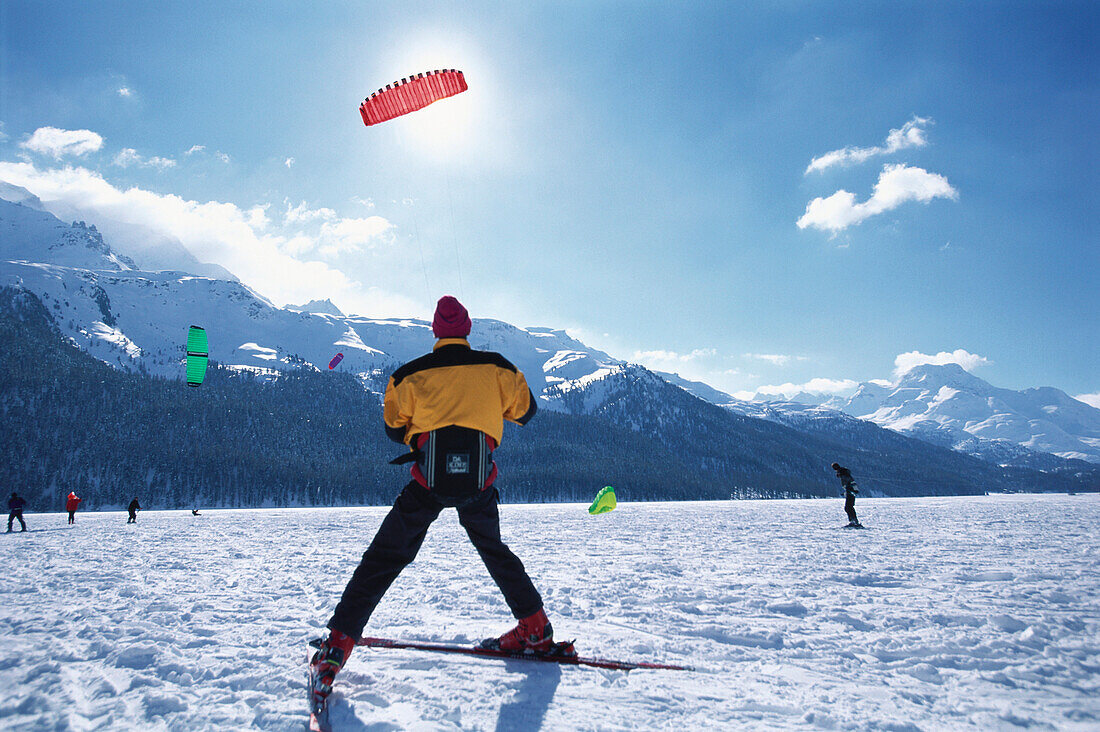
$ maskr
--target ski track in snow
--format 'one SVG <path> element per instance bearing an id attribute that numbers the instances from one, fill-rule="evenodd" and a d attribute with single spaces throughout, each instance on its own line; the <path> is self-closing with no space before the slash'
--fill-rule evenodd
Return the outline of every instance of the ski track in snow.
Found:
<path id="1" fill-rule="evenodd" d="M 502 506 L 502 531 L 541 589 L 558 638 L 576 638 L 581 654 L 692 665 L 695 671 L 614 671 L 454 657 L 411 651 L 358 649 L 339 678 L 331 706 L 336 730 L 731 729 L 1100 729 L 1100 499 L 1092 495 L 859 500 L 857 507 L 868 530 L 846 531 L 840 500 L 622 504 L 612 513 L 591 518 L 580 505 Z M 308 638 L 318 636 L 385 508 L 157 512 L 143 512 L 134 526 L 120 513 L 80 513 L 71 528 L 59 514 L 28 515 L 31 532 L 0 538 L 4 570 L 0 585 L 0 727 L 7 729 L 304 729 L 307 723 L 304 675 Z M 432 528 L 419 557 L 396 581 L 366 628 L 370 635 L 468 644 L 511 627 L 509 612 L 450 510 Z"/>

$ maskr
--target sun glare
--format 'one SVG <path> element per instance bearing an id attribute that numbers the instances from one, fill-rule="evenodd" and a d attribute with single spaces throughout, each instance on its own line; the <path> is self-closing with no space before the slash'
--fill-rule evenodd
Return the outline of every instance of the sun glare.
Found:
<path id="1" fill-rule="evenodd" d="M 473 90 L 438 101 L 415 113 L 404 116 L 386 124 L 395 124 L 406 148 L 416 154 L 441 160 L 461 159 L 467 156 L 469 145 L 474 144 L 473 131 L 474 106 L 471 102 Z"/>

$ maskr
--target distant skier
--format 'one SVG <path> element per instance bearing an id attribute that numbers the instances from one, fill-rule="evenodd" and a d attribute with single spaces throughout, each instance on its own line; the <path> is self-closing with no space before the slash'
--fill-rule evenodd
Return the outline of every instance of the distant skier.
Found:
<path id="1" fill-rule="evenodd" d="M 136 523 L 136 512 L 142 509 L 141 508 L 136 495 L 127 508 L 129 516 L 127 522 L 128 523 Z"/>
<path id="2" fill-rule="evenodd" d="M 854 506 L 855 504 L 855 495 L 859 492 L 849 469 L 845 468 L 834 462 L 831 466 L 840 480 L 845 491 L 845 502 L 844 509 L 849 519 L 848 527 L 859 528 L 863 528 L 858 519 Z"/>
<path id="3" fill-rule="evenodd" d="M 74 492 L 70 492 L 66 500 L 65 508 L 68 513 L 68 524 L 73 524 L 75 520 L 75 513 L 82 499 L 77 496 Z"/>
<path id="4" fill-rule="evenodd" d="M 335 675 L 347 661 L 370 616 L 392 582 L 417 555 L 429 527 L 445 507 L 456 507 L 460 521 L 519 624 L 498 638 L 483 640 L 483 647 L 512 651 L 546 652 L 553 646 L 552 628 L 543 608 L 542 599 L 520 561 L 501 539 L 497 490 L 492 485 L 498 473 L 491 454 L 501 441 L 504 418 L 524 426 L 536 413 L 536 402 L 522 373 L 499 353 L 472 350 L 466 338 L 472 329 L 469 314 L 457 299 L 447 295 L 438 301 L 431 328 L 438 339 L 432 352 L 400 367 L 391 376 L 384 395 L 384 427 L 390 439 L 410 446 L 411 451 L 393 462 L 413 462 L 412 479 L 402 490 L 355 571 L 327 625 L 330 632 L 311 661 L 313 710 L 321 710 L 331 690 Z"/>
<path id="5" fill-rule="evenodd" d="M 18 496 L 16 492 L 13 492 L 8 503 L 9 513 L 7 533 L 11 533 L 13 529 L 13 521 L 17 519 L 21 526 L 21 533 L 27 530 L 23 515 L 23 509 L 25 505 L 25 500 Z"/>
<path id="6" fill-rule="evenodd" d="M 193 516 L 199 516 L 201 515 L 198 509 L 193 509 L 191 512 Z"/>

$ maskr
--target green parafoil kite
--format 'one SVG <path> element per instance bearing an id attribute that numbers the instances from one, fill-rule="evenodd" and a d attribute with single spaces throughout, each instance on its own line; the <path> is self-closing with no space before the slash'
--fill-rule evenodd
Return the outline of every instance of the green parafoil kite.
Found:
<path id="1" fill-rule="evenodd" d="M 187 341 L 186 377 L 188 386 L 197 387 L 202 384 L 206 373 L 208 360 L 208 345 L 207 336 L 204 328 L 192 324 L 189 329 Z"/>
<path id="2" fill-rule="evenodd" d="M 617 504 L 615 492 L 613 486 L 605 486 L 598 493 L 588 511 L 592 515 L 602 514 L 614 510 Z"/>

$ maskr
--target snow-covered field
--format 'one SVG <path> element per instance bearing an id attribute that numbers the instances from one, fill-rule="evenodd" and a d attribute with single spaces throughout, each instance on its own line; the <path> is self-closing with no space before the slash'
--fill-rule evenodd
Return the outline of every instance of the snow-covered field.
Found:
<path id="1" fill-rule="evenodd" d="M 620 672 L 360 648 L 339 678 L 332 716 L 337 729 L 838 729 L 1100 729 L 1100 499 L 1095 495 L 860 500 L 858 507 L 868 530 L 845 530 L 840 500 L 627 504 L 595 518 L 578 505 L 503 506 L 503 532 L 543 592 L 558 637 L 576 638 L 581 653 L 689 664 L 696 670 Z M 126 525 L 124 514 L 80 514 L 71 528 L 62 515 L 29 515 L 30 532 L 0 538 L 0 727 L 7 729 L 303 729 L 307 720 L 303 675 L 308 639 L 318 634 L 385 508 L 141 513 L 137 525 Z M 367 628 L 374 635 L 465 643 L 506 630 L 512 619 L 450 510 L 431 529 L 419 558 L 396 582 Z"/>

